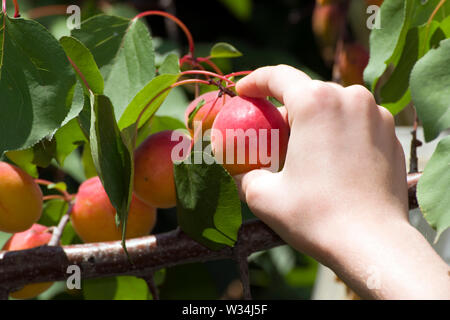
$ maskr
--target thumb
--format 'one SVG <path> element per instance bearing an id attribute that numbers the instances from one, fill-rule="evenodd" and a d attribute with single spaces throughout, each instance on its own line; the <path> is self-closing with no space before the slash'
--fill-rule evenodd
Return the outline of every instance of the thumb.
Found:
<path id="1" fill-rule="evenodd" d="M 245 174 L 236 176 L 234 177 L 238 188 L 241 200 L 246 202 L 255 215 L 259 216 L 261 214 L 272 212 L 277 205 L 276 202 L 276 194 L 279 190 L 278 185 L 279 173 L 274 173 L 266 169 L 260 169 L 256 170 L 253 170 Z"/>

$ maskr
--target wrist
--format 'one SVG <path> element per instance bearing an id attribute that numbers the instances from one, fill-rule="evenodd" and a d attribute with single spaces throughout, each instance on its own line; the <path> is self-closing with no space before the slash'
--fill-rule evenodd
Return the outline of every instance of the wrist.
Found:
<path id="1" fill-rule="evenodd" d="M 449 268 L 436 253 L 421 234 L 405 220 L 394 219 L 390 221 L 373 221 L 359 225 L 355 223 L 338 237 L 325 262 L 330 268 L 356 292 L 363 298 L 400 299 L 412 299 L 449 298 L 450 286 Z M 447 280 L 448 286 L 442 286 Z"/>

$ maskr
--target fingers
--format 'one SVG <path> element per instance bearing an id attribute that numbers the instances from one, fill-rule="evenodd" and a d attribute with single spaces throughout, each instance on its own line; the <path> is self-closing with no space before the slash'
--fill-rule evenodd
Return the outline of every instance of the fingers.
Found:
<path id="1" fill-rule="evenodd" d="M 278 108 L 278 110 L 282 116 L 282 117 L 285 122 L 285 123 L 289 125 L 288 116 L 288 114 L 287 109 L 283 106 L 282 106 Z"/>
<path id="2" fill-rule="evenodd" d="M 239 81 L 236 86 L 237 92 L 241 95 L 252 97 L 265 97 L 270 96 L 275 98 L 284 104 L 284 95 L 288 88 L 295 87 L 300 87 L 312 79 L 308 75 L 292 67 L 284 65 L 277 65 L 279 66 L 265 67 L 256 70 L 249 75 Z"/>
<path id="3" fill-rule="evenodd" d="M 239 193 L 239 195 L 242 201 L 246 202 L 246 194 L 249 188 L 248 186 L 259 178 L 261 178 L 272 173 L 267 170 L 261 169 L 257 170 L 253 170 L 247 173 L 239 175 L 237 175 L 233 177 L 236 183 Z"/>

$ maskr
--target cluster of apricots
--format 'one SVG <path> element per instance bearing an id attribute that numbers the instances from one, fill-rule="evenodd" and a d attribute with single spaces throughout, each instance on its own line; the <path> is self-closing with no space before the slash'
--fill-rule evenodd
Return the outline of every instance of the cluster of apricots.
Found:
<path id="1" fill-rule="evenodd" d="M 316 4 L 314 10 L 312 20 L 312 28 L 323 58 L 326 63 L 330 65 L 334 65 L 334 78 L 339 81 L 343 86 L 347 86 L 357 84 L 364 85 L 363 74 L 364 70 L 368 63 L 369 59 L 369 55 L 368 51 L 365 47 L 354 40 L 350 40 L 347 34 L 347 19 L 348 1 L 344 0 L 316 0 Z M 374 5 L 381 6 L 384 0 L 366 0 L 366 6 Z"/>
<path id="2" fill-rule="evenodd" d="M 258 168 L 270 166 L 270 163 L 262 163 L 259 158 L 251 163 L 248 157 L 251 148 L 256 145 L 244 136 L 247 129 L 279 130 L 278 140 L 273 142 L 270 134 L 267 142 L 270 157 L 270 144 L 278 143 L 280 167 L 284 161 L 289 135 L 289 127 L 283 116 L 274 105 L 267 100 L 235 96 L 222 95 L 216 90 L 202 95 L 189 104 L 185 113 L 187 131 L 191 133 L 180 143 L 188 143 L 183 148 L 190 150 L 195 133 L 190 123 L 197 121 L 204 132 L 209 129 L 216 130 L 224 136 L 224 141 L 229 138 L 237 140 L 243 138 L 246 158 L 244 163 L 233 162 L 224 164 L 224 168 L 232 175 L 240 174 Z M 135 167 L 134 190 L 128 216 L 126 238 L 133 238 L 148 235 L 155 225 L 157 208 L 170 208 L 176 205 L 176 191 L 173 171 L 172 150 L 180 141 L 173 141 L 173 131 L 167 130 L 150 135 L 135 151 Z M 5 162 L 0 162 L 0 231 L 14 234 L 1 249 L 7 251 L 28 249 L 48 244 L 52 235 L 48 227 L 37 224 L 42 214 L 43 196 L 40 188 L 32 177 L 18 167 Z M 87 180 L 80 185 L 71 213 L 71 223 L 79 237 L 85 242 L 96 242 L 121 240 L 121 227 L 116 225 L 115 212 L 98 176 Z M 50 287 L 51 283 L 28 284 L 19 290 L 11 293 L 13 298 L 28 299 L 38 295 Z M 237 144 L 233 145 L 234 151 L 220 139 L 215 139 L 212 133 L 211 142 L 213 152 L 226 157 L 226 152 L 234 152 L 235 158 L 238 153 Z M 233 136 L 227 137 L 230 133 L 228 129 L 243 129 Z"/>

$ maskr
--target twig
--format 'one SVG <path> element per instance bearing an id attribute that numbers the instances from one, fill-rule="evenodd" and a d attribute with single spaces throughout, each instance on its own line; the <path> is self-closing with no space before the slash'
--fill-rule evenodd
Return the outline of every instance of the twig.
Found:
<path id="1" fill-rule="evenodd" d="M 243 253 L 238 253 L 236 257 L 236 259 L 238 266 L 241 281 L 243 290 L 243 296 L 244 300 L 252 300 L 250 285 L 249 274 L 248 262 L 248 258 L 247 254 Z"/>
<path id="2" fill-rule="evenodd" d="M 60 220 L 58 226 L 53 230 L 52 237 L 48 244 L 50 246 L 58 246 L 63 233 L 64 229 L 68 222 L 70 218 L 70 215 L 72 211 L 73 207 L 73 202 L 71 202 L 70 201 L 68 210 Z"/>
<path id="3" fill-rule="evenodd" d="M 411 210 L 416 208 L 419 207 L 418 201 L 416 195 L 416 187 L 419 180 L 422 175 L 422 173 L 415 173 L 413 174 L 408 174 L 407 185 L 408 183 L 408 199 L 409 209 Z"/>
<path id="4" fill-rule="evenodd" d="M 418 163 L 417 148 L 421 146 L 422 146 L 422 142 L 417 139 L 418 117 L 414 107 L 414 123 L 413 130 L 411 133 L 412 137 L 410 151 L 410 165 L 409 172 L 410 174 L 417 173 L 418 171 Z"/>
<path id="5" fill-rule="evenodd" d="M 154 273 L 155 272 L 151 271 L 149 273 L 141 277 L 146 281 L 146 282 L 149 289 L 152 295 L 153 300 L 160 300 L 157 286 L 156 285 L 154 279 Z"/>

